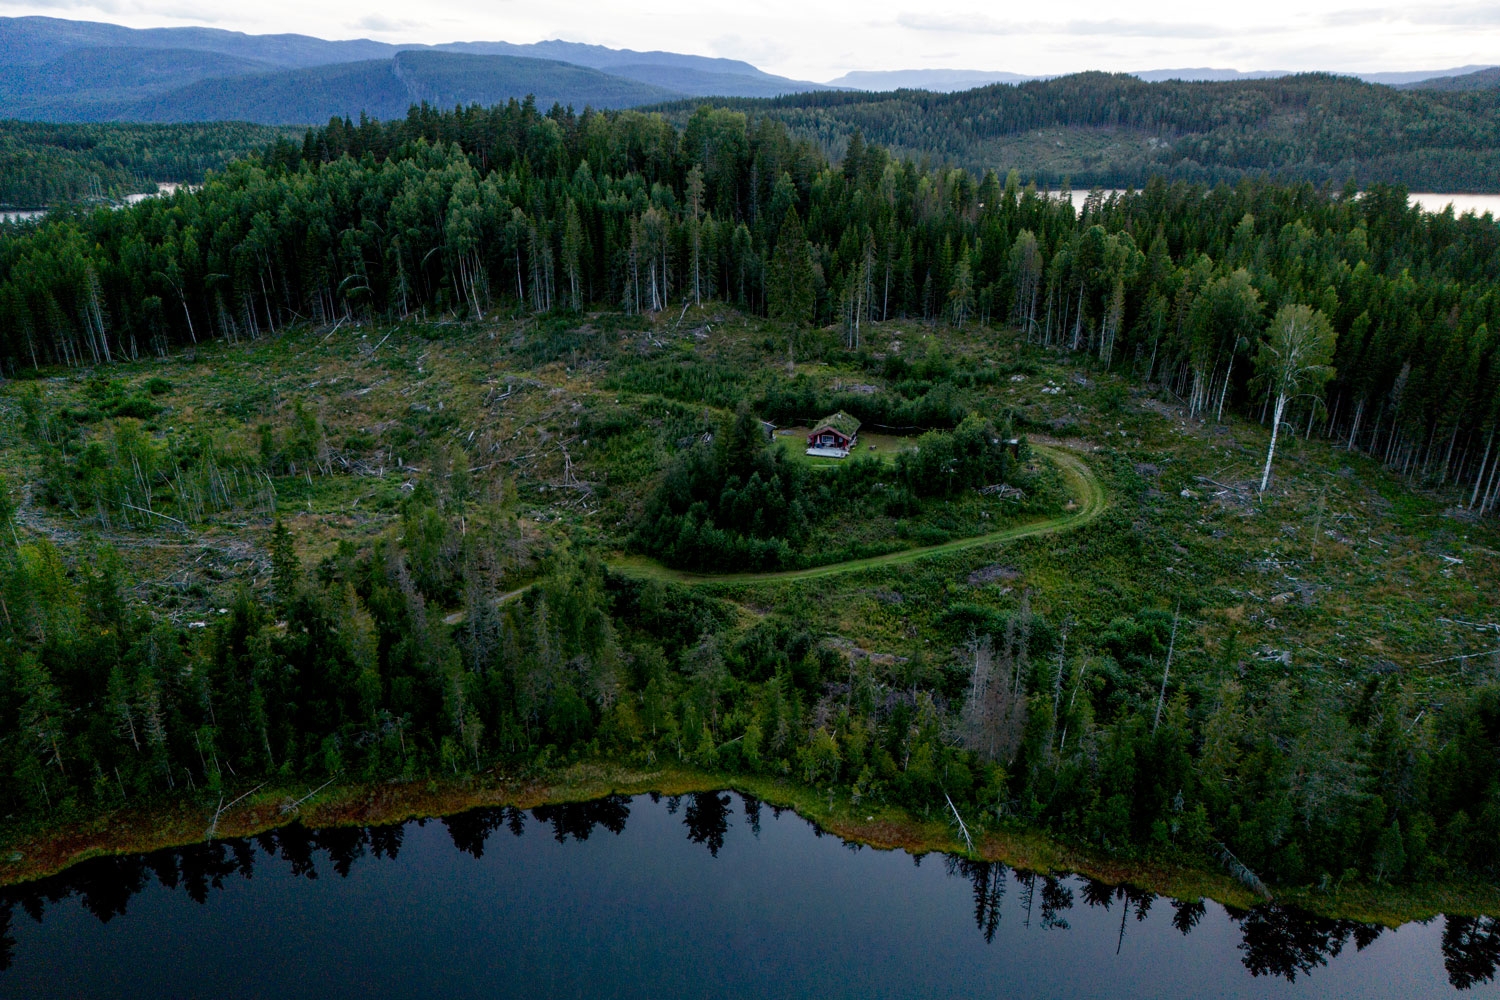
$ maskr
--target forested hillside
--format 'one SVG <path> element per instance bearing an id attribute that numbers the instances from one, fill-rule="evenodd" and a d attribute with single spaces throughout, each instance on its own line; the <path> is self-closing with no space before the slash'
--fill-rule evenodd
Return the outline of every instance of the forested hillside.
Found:
<path id="1" fill-rule="evenodd" d="M 365 39 L 333 41 L 298 34 L 250 35 L 242 32 L 206 27 L 187 27 L 136 29 L 114 24 L 37 16 L 0 18 L 0 62 L 9 65 L 39 65 L 78 49 L 121 48 L 139 52 L 151 50 L 189 50 L 288 67 L 303 67 L 392 57 L 398 47 Z"/>
<path id="2" fill-rule="evenodd" d="M 72 50 L 40 65 L 0 65 L 0 102 L 6 118 L 75 121 L 91 121 L 109 118 L 150 90 L 170 91 L 202 79 L 268 71 L 271 65 L 215 53 L 187 50 L 141 50 L 95 48 Z"/>
<path id="3" fill-rule="evenodd" d="M 1404 91 L 1323 74 L 1222 82 L 1145 81 L 1127 74 L 1084 73 L 1050 80 L 995 86 L 953 94 L 897 91 L 889 94 L 808 93 L 769 101 L 728 101 L 734 109 L 778 119 L 838 157 L 855 130 L 901 157 L 928 157 L 976 170 L 1017 168 L 1040 183 L 1140 187 L 1151 177 L 1212 183 L 1270 174 L 1285 179 L 1340 185 L 1353 176 L 1359 184 L 1402 183 L 1415 190 L 1500 191 L 1500 107 L 1493 92 Z M 695 108 L 684 103 L 665 110 L 680 124 Z"/>
<path id="4" fill-rule="evenodd" d="M 0 121 L 0 205 L 26 208 L 118 198 L 126 194 L 154 190 L 156 182 L 198 183 L 210 171 L 262 148 L 282 133 L 275 129 L 241 124 L 132 126 L 112 125 L 51 125 Z"/>
<path id="5" fill-rule="evenodd" d="M 1410 84 L 1404 85 L 1403 89 L 1412 89 L 1463 92 L 1461 91 L 1491 91 L 1500 90 L 1500 67 L 1491 67 L 1464 74 L 1429 79 Z"/>
<path id="6" fill-rule="evenodd" d="M 569 760 L 672 758 L 714 774 L 770 776 L 846 803 L 966 816 L 979 829 L 1023 823 L 1111 852 L 1234 861 L 1230 870 L 1319 887 L 1492 877 L 1500 864 L 1500 699 L 1488 631 L 1496 617 L 1497 404 L 1500 234 L 1492 219 L 1423 215 L 1394 187 L 1337 193 L 1260 181 L 1211 189 L 1155 180 L 1140 193 L 1073 206 L 991 173 L 926 169 L 854 140 L 838 166 L 777 120 L 703 107 L 681 129 L 641 112 L 576 113 L 510 105 L 328 126 L 229 166 L 196 191 L 0 233 L 0 330 L 6 463 L 24 479 L 0 491 L 0 733 L 0 809 L 21 825 L 146 802 L 212 802 L 269 784 L 435 779 L 500 768 L 532 777 Z M 857 453 L 835 470 L 809 466 L 790 427 L 839 411 L 865 423 Z M 753 568 L 801 575 L 702 579 L 687 572 Z"/>

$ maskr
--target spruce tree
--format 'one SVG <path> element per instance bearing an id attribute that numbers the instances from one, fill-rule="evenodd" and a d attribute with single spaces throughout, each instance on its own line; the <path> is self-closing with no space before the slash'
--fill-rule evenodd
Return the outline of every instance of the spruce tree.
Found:
<path id="1" fill-rule="evenodd" d="M 279 517 L 274 525 L 269 546 L 272 569 L 272 583 L 276 609 L 284 613 L 289 608 L 300 581 L 300 564 L 295 547 L 295 538 Z"/>
<path id="2" fill-rule="evenodd" d="M 810 245 L 807 241 L 797 209 L 793 207 L 788 210 L 777 241 L 767 291 L 768 311 L 771 318 L 794 328 L 801 328 L 813 324 L 815 303 L 814 268 Z"/>

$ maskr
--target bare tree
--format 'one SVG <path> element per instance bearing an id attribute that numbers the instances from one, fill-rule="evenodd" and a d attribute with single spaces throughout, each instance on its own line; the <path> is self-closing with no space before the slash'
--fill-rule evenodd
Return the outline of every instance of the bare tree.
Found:
<path id="1" fill-rule="evenodd" d="M 1174 614 L 1172 629 L 1159 697 L 1152 728 L 1153 734 L 1158 728 L 1165 701 L 1165 697 L 1173 654 L 1175 649 L 1175 638 L 1177 633 L 1180 608 L 1180 600 Z"/>
<path id="2" fill-rule="evenodd" d="M 1012 683 L 1013 656 L 1009 647 L 1001 657 L 997 657 L 991 636 L 971 640 L 965 649 L 972 662 L 969 693 L 962 715 L 962 732 L 965 745 L 989 760 L 1010 760 L 1020 745 L 1027 719 L 1027 699 L 1024 689 Z"/>

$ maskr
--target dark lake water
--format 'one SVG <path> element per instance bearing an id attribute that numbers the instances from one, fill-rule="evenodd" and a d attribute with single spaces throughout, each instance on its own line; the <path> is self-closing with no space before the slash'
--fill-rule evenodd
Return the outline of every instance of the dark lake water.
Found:
<path id="1" fill-rule="evenodd" d="M 995 865 L 858 848 L 818 832 L 799 817 L 726 793 L 670 798 L 641 797 L 533 810 L 495 809 L 389 827 L 320 831 L 294 827 L 256 838 L 86 863 L 47 881 L 0 892 L 0 997 L 225 997 L 1010 997 L 1381 997 L 1496 996 L 1500 920 L 1444 918 L 1391 931 L 1270 906 L 1247 912 L 1174 901 L 1081 878 L 1037 876 Z"/>

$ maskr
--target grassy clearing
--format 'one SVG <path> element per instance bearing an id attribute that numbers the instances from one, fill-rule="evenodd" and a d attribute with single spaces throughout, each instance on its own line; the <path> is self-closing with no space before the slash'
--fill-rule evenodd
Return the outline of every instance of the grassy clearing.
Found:
<path id="1" fill-rule="evenodd" d="M 959 505 L 933 505 L 929 518 L 949 526 L 941 544 L 923 544 L 923 525 L 855 525 L 871 542 L 906 551 L 859 562 L 836 574 L 826 566 L 802 575 L 743 577 L 734 586 L 755 602 L 795 608 L 802 596 L 765 590 L 779 581 L 821 580 L 818 601 L 838 608 L 838 627 L 905 652 L 931 613 L 869 599 L 874 589 L 901 593 L 934 610 L 955 599 L 1008 608 L 1025 588 L 1042 614 L 1098 625 L 1144 606 L 1188 605 L 1194 641 L 1182 652 L 1192 670 L 1227 669 L 1343 686 L 1374 670 L 1402 670 L 1431 692 L 1494 674 L 1496 661 L 1477 654 L 1500 645 L 1483 626 L 1500 620 L 1500 532 L 1456 511 L 1456 494 L 1416 489 L 1333 443 L 1294 436 L 1280 450 L 1272 490 L 1260 497 L 1251 488 L 1267 433 L 1253 422 L 1189 423 L 1177 403 L 1133 388 L 1123 376 L 1101 376 L 991 329 L 941 335 L 953 364 L 1018 373 L 969 393 L 976 409 L 1021 413 L 1033 442 L 1055 441 L 1085 456 L 1113 506 L 1081 531 L 1018 538 L 1005 552 L 1009 581 L 970 585 L 968 577 L 994 555 L 975 538 L 1035 522 L 1021 515 L 993 532 Z M 471 518 L 515 518 L 519 544 L 539 553 L 557 545 L 616 551 L 666 458 L 725 411 L 717 406 L 617 387 L 634 373 L 684 359 L 750 397 L 789 378 L 778 346 L 759 322 L 707 310 L 679 335 L 607 329 L 606 318 L 578 321 L 562 333 L 521 321 L 292 332 L 248 345 L 205 345 L 193 354 L 117 366 L 103 374 L 134 392 L 153 378 L 169 383 L 147 432 L 162 439 L 194 433 L 254 439 L 261 427 L 290 434 L 298 405 L 315 419 L 328 470 L 274 475 L 274 513 L 289 520 L 308 563 L 393 527 L 403 498 L 423 476 L 449 476 L 466 461 Z M 138 579 L 138 599 L 174 616 L 200 616 L 221 605 L 238 581 L 267 585 L 264 535 L 274 515 L 268 508 L 233 508 L 186 526 L 164 521 L 128 530 L 47 506 L 37 494 L 39 461 L 21 432 L 20 397 L 32 391 L 50 408 L 83 409 L 92 373 L 60 374 L 0 388 L 0 456 L 22 529 L 70 546 L 101 540 L 117 547 Z M 871 331 L 872 354 L 937 350 L 934 334 L 913 323 L 889 323 Z M 821 384 L 882 381 L 866 367 L 832 352 L 795 370 Z M 550 340 L 575 344 L 549 357 Z M 627 557 L 623 570 L 647 571 Z"/>
<path id="2" fill-rule="evenodd" d="M 858 436 L 857 445 L 850 457 L 873 457 L 892 464 L 899 453 L 914 450 L 916 446 L 916 437 L 866 432 L 862 430 Z M 810 427 L 777 428 L 776 436 L 784 454 L 789 458 L 816 469 L 828 469 L 835 468 L 844 460 L 806 455 L 806 437 L 811 431 Z"/>
<path id="3" fill-rule="evenodd" d="M 1026 588 L 1037 611 L 1098 627 L 1144 606 L 1189 606 L 1192 641 L 1182 651 L 1187 671 L 1224 671 L 1344 688 L 1374 671 L 1400 670 L 1431 694 L 1496 673 L 1497 639 L 1481 627 L 1500 620 L 1500 531 L 1462 516 L 1455 494 L 1413 488 L 1337 444 L 1295 436 L 1280 449 L 1272 490 L 1260 497 L 1250 488 L 1268 436 L 1256 423 L 1190 423 L 1177 403 L 1022 344 L 1006 332 L 978 329 L 941 335 L 941 349 L 955 366 L 1014 373 L 968 394 L 979 410 L 1019 412 L 1034 443 L 1056 442 L 1084 456 L 1113 505 L 1080 530 L 1044 536 L 1025 529 L 1040 519 L 1021 516 L 998 528 L 958 505 L 934 504 L 928 517 L 947 528 L 940 544 L 923 544 L 924 524 L 855 524 L 887 553 L 846 566 L 720 582 L 728 595 L 791 612 L 808 600 L 834 609 L 835 629 L 902 653 L 934 642 L 925 625 L 952 600 L 1009 609 Z M 246 345 L 206 344 L 193 354 L 120 365 L 103 374 L 134 392 L 157 378 L 169 384 L 145 430 L 161 439 L 195 432 L 253 439 L 262 427 L 290 434 L 299 404 L 316 422 L 328 470 L 275 475 L 275 514 L 289 520 L 307 563 L 393 528 L 403 498 L 423 476 L 448 475 L 467 462 L 471 518 L 514 518 L 519 546 L 538 555 L 557 545 L 616 552 L 666 459 L 726 411 L 716 404 L 720 381 L 749 398 L 798 374 L 821 384 L 882 383 L 869 366 L 831 351 L 788 372 L 778 343 L 758 321 L 706 309 L 673 332 L 610 328 L 609 316 L 540 328 L 533 320 L 300 331 Z M 34 390 L 46 406 L 77 411 L 87 405 L 90 373 L 56 375 L 0 388 L 0 454 L 23 531 L 46 535 L 66 546 L 108 541 L 136 574 L 138 599 L 174 617 L 200 617 L 221 606 L 238 581 L 267 585 L 264 539 L 272 510 L 233 508 L 188 526 L 163 522 L 124 531 L 40 502 L 38 458 L 21 433 L 20 397 Z M 935 333 L 910 322 L 879 325 L 870 333 L 871 356 L 940 350 Z M 666 363 L 691 365 L 703 384 L 651 393 L 621 388 Z M 978 536 L 1013 537 L 1005 551 L 1006 581 L 971 583 L 968 578 L 996 556 Z M 611 557 L 626 572 L 672 576 L 630 558 Z M 819 580 L 816 596 L 777 587 L 801 580 Z M 911 439 L 876 437 L 879 446 L 901 447 Z"/>

